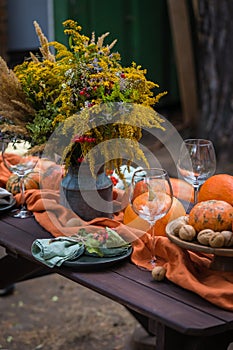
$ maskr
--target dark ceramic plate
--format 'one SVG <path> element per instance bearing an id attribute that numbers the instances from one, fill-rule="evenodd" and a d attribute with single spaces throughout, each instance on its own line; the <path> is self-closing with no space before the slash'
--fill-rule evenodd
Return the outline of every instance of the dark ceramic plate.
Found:
<path id="1" fill-rule="evenodd" d="M 77 259 L 78 260 L 69 261 L 65 261 L 62 266 L 69 267 L 84 271 L 91 270 L 93 270 L 92 271 L 101 269 L 106 268 L 113 265 L 117 263 L 125 260 L 130 257 L 130 256 L 132 252 L 132 247 L 130 247 L 127 252 L 121 255 L 112 257 L 97 257 L 84 255 Z"/>
<path id="2" fill-rule="evenodd" d="M 1 206 L 0 204 L 0 212 L 2 212 L 6 211 L 10 209 L 16 204 L 16 200 L 14 198 L 11 203 L 7 205 Z"/>

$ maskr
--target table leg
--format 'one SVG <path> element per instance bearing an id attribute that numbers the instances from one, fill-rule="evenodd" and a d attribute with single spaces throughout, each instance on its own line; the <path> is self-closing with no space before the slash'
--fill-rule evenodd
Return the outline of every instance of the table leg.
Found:
<path id="1" fill-rule="evenodd" d="M 130 309 L 130 308 L 125 307 L 131 314 L 140 324 L 145 330 L 149 335 L 154 336 L 154 335 L 150 330 L 150 323 L 148 317 L 146 317 L 143 315 L 142 315 L 135 311 Z"/>
<path id="2" fill-rule="evenodd" d="M 138 324 L 135 328 L 134 332 L 133 333 L 130 337 L 125 349 L 126 350 L 153 350 L 157 349 L 156 346 L 156 336 L 150 331 L 151 327 L 150 320 L 145 316 L 140 314 L 134 310 L 131 309 L 127 307 L 125 307 L 130 313 L 138 322 Z"/>
<path id="3" fill-rule="evenodd" d="M 229 345 L 233 340 L 233 335 L 232 331 L 225 332 L 214 335 L 208 336 L 202 336 L 200 335 L 194 336 L 180 333 L 170 328 L 158 323 L 157 325 L 156 340 L 157 338 L 155 350 L 171 350 L 175 348 L 185 350 L 204 350 L 208 349 L 215 350 L 227 350 Z"/>
<path id="4" fill-rule="evenodd" d="M 165 326 L 165 325 L 157 321 L 148 319 L 146 316 L 141 315 L 135 311 L 128 308 L 126 309 L 133 315 L 140 325 L 136 326 L 135 330 L 130 339 L 130 341 L 126 349 L 129 350 L 172 350 L 176 349 L 189 350 L 204 350 L 208 349 L 215 350 L 227 350 L 230 343 L 233 342 L 233 332 L 231 331 L 220 333 L 215 335 L 207 336 L 198 335 L 194 336 L 181 333 L 175 330 Z"/>
<path id="5" fill-rule="evenodd" d="M 6 255 L 0 259 L 0 289 L 3 290 L 9 288 L 15 283 L 45 275 L 53 272 L 48 268 L 39 265 L 24 258 L 19 256 L 15 257 L 8 255 Z"/>

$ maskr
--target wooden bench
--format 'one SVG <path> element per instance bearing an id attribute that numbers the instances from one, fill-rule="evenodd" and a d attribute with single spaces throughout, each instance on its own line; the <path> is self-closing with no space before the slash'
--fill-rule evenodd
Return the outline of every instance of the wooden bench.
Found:
<path id="1" fill-rule="evenodd" d="M 124 306 L 139 322 L 150 335 L 156 335 L 156 343 L 153 349 L 162 350 L 176 349 L 193 350 L 225 350 L 233 340 L 233 312 L 229 312 L 212 305 L 195 294 L 181 288 L 166 280 L 162 282 L 156 282 L 152 280 L 150 272 L 140 270 L 129 261 L 124 261 L 104 270 L 82 272 L 66 267 L 50 269 L 36 261 L 31 254 L 31 244 L 37 238 L 52 237 L 33 218 L 21 220 L 2 214 L 0 218 L 0 245 L 6 248 L 6 254 L 0 261 L 0 289 L 25 280 L 51 273 L 57 273 L 71 280 L 105 296 Z"/>

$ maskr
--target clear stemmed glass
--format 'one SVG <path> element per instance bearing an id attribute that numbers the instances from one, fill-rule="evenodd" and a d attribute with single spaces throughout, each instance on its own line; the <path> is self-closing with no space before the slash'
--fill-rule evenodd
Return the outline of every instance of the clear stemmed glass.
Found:
<path id="1" fill-rule="evenodd" d="M 181 147 L 177 167 L 179 172 L 186 182 L 190 183 L 194 189 L 194 204 L 196 204 L 198 200 L 198 194 L 200 186 L 211 176 L 215 173 L 216 167 L 216 159 L 215 152 L 213 144 L 210 140 L 200 139 L 187 139 L 183 141 Z"/>
<path id="2" fill-rule="evenodd" d="M 151 238 L 150 243 L 151 241 L 150 251 L 151 249 L 151 260 L 150 262 L 153 268 L 156 262 L 155 245 L 155 237 L 154 226 L 156 221 L 166 215 L 170 208 L 172 204 L 173 196 L 172 188 L 169 177 L 165 169 L 157 168 L 143 168 L 134 172 L 130 189 L 130 203 L 135 213 L 148 222 L 150 226 Z"/>
<path id="3" fill-rule="evenodd" d="M 15 174 L 19 177 L 21 196 L 21 205 L 19 209 L 15 209 L 11 212 L 13 216 L 19 218 L 26 218 L 34 215 L 27 209 L 25 201 L 25 184 L 24 182 L 25 176 L 32 172 L 39 160 L 38 156 L 31 155 L 27 155 L 28 150 L 24 146 L 22 142 L 15 142 L 11 143 L 7 142 L 2 142 L 2 154 L 3 162 L 7 169 L 11 172 Z M 15 155 L 14 157 L 12 153 Z"/>

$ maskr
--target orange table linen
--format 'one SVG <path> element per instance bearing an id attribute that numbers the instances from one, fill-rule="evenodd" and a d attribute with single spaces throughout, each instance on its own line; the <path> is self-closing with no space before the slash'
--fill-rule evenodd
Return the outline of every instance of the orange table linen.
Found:
<path id="1" fill-rule="evenodd" d="M 166 237 L 158 236 L 155 239 L 155 250 L 158 261 L 158 265 L 164 266 L 166 270 L 166 278 L 178 285 L 199 295 L 210 302 L 224 309 L 233 311 L 233 272 L 214 271 L 209 268 L 212 260 L 212 256 L 191 252 L 183 249 L 177 246 Z M 135 264 L 149 269 L 150 249 L 149 251 L 150 241 L 147 235 L 144 235 L 134 243 L 134 248 L 132 256 L 132 260 Z"/>
<path id="2" fill-rule="evenodd" d="M 98 228 L 107 226 L 113 228 L 125 239 L 133 243 L 133 251 L 131 258 L 132 262 L 139 266 L 151 269 L 150 262 L 150 251 L 151 237 L 148 233 L 128 227 L 122 223 L 123 214 L 122 209 L 122 201 L 125 200 L 123 191 L 114 191 L 114 202 L 119 211 L 116 212 L 113 219 L 105 218 L 97 218 L 89 222 L 86 222 L 80 219 L 76 227 L 66 227 L 67 221 L 77 216 L 73 211 L 65 208 L 59 204 L 59 191 L 45 190 L 26 190 L 26 201 L 29 210 L 33 211 L 37 222 L 54 236 L 69 235 L 75 234 L 80 228 L 85 227 L 87 230 L 94 227 Z M 209 268 L 212 257 L 184 250 L 174 244 L 167 237 L 159 236 L 155 237 L 156 254 L 159 265 L 163 265 L 166 269 L 166 278 L 178 285 L 199 295 L 210 302 L 224 309 L 233 311 L 233 272 L 214 271 Z M 6 182 L 9 173 L 2 164 L 0 156 L 0 183 L 2 188 Z M 16 195 L 17 203 L 20 203 L 21 194 Z M 153 282 L 157 284 L 163 282 Z"/>

